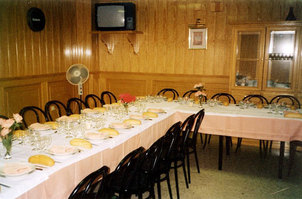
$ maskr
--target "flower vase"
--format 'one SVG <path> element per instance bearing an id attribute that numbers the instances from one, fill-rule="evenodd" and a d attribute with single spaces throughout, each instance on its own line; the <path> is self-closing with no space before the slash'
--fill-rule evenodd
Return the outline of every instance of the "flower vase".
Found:
<path id="1" fill-rule="evenodd" d="M 123 104 L 125 109 L 126 115 L 128 115 L 128 103 L 125 103 Z"/>
<path id="2" fill-rule="evenodd" d="M 202 97 L 199 97 L 199 107 L 203 107 L 202 98 L 204 97 L 200 96 Z"/>
<path id="3" fill-rule="evenodd" d="M 12 140 L 12 136 L 10 135 L 8 135 L 6 139 L 5 137 L 2 141 L 3 145 L 6 150 L 4 157 L 4 159 L 11 159 L 12 155 L 11 157 Z"/>

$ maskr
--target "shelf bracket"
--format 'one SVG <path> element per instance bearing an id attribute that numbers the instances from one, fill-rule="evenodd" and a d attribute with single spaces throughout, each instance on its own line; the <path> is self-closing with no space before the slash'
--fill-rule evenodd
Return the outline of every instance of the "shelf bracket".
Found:
<path id="1" fill-rule="evenodd" d="M 132 33 L 128 33 L 127 38 L 131 45 L 132 45 L 134 53 L 137 54 L 139 53 L 139 46 L 140 48 L 138 34 Z"/>
<path id="2" fill-rule="evenodd" d="M 104 43 L 107 48 L 109 54 L 113 54 L 115 44 L 114 37 L 113 35 L 109 34 L 102 34 L 101 37 L 102 42 Z"/>

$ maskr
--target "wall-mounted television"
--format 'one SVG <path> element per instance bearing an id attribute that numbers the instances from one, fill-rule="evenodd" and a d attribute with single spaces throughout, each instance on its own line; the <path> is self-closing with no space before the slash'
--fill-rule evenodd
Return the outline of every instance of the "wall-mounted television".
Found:
<path id="1" fill-rule="evenodd" d="M 135 30 L 136 26 L 136 7 L 134 3 L 128 2 L 121 2 L 117 3 L 101 3 L 95 4 L 95 12 L 96 26 L 96 30 L 106 31 L 110 31 L 131 30 Z"/>

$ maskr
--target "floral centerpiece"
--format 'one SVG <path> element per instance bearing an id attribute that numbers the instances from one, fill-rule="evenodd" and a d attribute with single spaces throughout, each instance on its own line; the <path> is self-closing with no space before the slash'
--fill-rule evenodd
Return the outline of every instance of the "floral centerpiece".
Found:
<path id="1" fill-rule="evenodd" d="M 136 98 L 136 97 L 131 95 L 127 93 L 123 94 L 120 94 L 119 97 L 121 102 L 125 108 L 125 109 L 128 114 L 128 107 L 129 103 L 134 102 L 135 102 Z"/>
<path id="2" fill-rule="evenodd" d="M 13 133 L 16 128 L 20 127 L 22 119 L 24 118 L 18 114 L 13 114 L 13 118 L 6 119 L 0 118 L 0 136 L 2 140 L 2 143 L 6 150 L 6 152 L 4 158 L 5 159 L 10 159 L 11 157 L 10 152 L 11 152 Z"/>
<path id="3" fill-rule="evenodd" d="M 207 93 L 203 92 L 207 90 L 205 89 L 203 84 L 201 83 L 199 83 L 194 85 L 194 89 L 198 90 L 197 91 L 195 94 L 195 96 L 199 98 L 200 107 L 201 105 L 202 107 L 202 100 L 204 96 L 205 98 L 206 94 Z"/>

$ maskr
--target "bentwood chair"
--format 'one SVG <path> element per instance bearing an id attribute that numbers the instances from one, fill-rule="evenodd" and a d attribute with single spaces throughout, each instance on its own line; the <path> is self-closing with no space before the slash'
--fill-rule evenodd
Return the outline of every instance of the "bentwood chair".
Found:
<path id="1" fill-rule="evenodd" d="M 179 97 L 179 94 L 175 89 L 171 88 L 165 88 L 161 90 L 156 94 L 159 95 L 165 95 L 167 92 L 167 94 L 170 93 L 171 94 L 172 92 L 173 96 L 173 100 L 174 100 Z"/>
<path id="2" fill-rule="evenodd" d="M 134 174 L 136 170 L 137 163 L 141 154 L 146 150 L 142 147 L 140 147 L 136 149 L 127 154 L 120 162 L 114 171 L 108 175 L 105 181 L 104 185 L 104 189 L 105 193 L 109 198 L 116 197 L 118 193 L 118 198 L 125 198 L 129 197 L 129 194 L 132 195 L 127 192 L 129 191 L 124 189 L 125 183 L 130 181 L 134 179 Z"/>
<path id="3" fill-rule="evenodd" d="M 57 100 L 51 100 L 46 103 L 44 108 L 45 112 L 48 117 L 50 121 L 54 121 L 55 119 L 60 117 L 64 115 L 69 115 L 69 112 L 66 106 L 61 102 Z"/>
<path id="4" fill-rule="evenodd" d="M 216 93 L 218 94 L 214 94 L 211 98 L 211 99 L 215 99 L 219 101 L 225 98 L 230 103 L 236 104 L 236 100 L 235 99 L 231 94 L 227 93 Z"/>
<path id="5" fill-rule="evenodd" d="M 128 192 L 129 194 L 134 195 L 132 194 L 138 195 L 138 199 L 142 199 L 142 197 L 143 193 L 148 192 L 149 194 L 147 198 L 155 198 L 154 189 L 155 180 L 154 176 L 158 167 L 158 165 L 162 151 L 164 138 L 162 137 L 155 142 L 154 142 L 150 148 L 141 154 L 137 163 L 137 165 L 134 170 L 134 178 L 132 179 L 128 177 L 127 177 L 123 183 L 123 190 Z"/>
<path id="6" fill-rule="evenodd" d="M 85 97 L 85 101 L 86 105 L 87 105 L 92 108 L 93 107 L 100 107 L 104 105 L 105 104 L 103 100 L 101 98 L 94 94 L 90 94 Z"/>
<path id="7" fill-rule="evenodd" d="M 108 91 L 103 91 L 101 94 L 101 99 L 104 104 L 107 104 L 108 104 L 108 103 L 106 103 L 107 99 L 109 99 L 109 103 L 110 105 L 111 103 L 115 103 L 117 102 L 117 98 L 116 97 L 112 92 Z"/>
<path id="8" fill-rule="evenodd" d="M 8 119 L 8 117 L 3 115 L 0 115 L 0 118 L 4 119 Z"/>
<path id="9" fill-rule="evenodd" d="M 25 128 L 28 128 L 29 125 L 36 122 L 41 123 L 49 121 L 49 119 L 44 111 L 38 107 L 34 106 L 26 106 L 21 109 L 19 113 L 23 118 L 23 120 L 22 121 Z"/>
<path id="10" fill-rule="evenodd" d="M 262 95 L 252 94 L 253 95 L 248 95 L 243 98 L 242 101 L 246 102 L 247 101 L 256 103 L 260 103 L 264 105 L 266 104 L 267 105 L 269 104 L 268 100 L 263 96 Z M 263 144 L 263 148 L 265 152 L 265 154 L 266 154 L 268 147 L 268 141 L 260 140 L 259 142 L 260 152 L 262 152 L 262 146 Z M 238 138 L 237 144 L 236 151 L 237 152 L 241 145 L 242 139 L 243 138 Z"/>
<path id="11" fill-rule="evenodd" d="M 172 165 L 170 167 L 174 169 L 177 198 L 179 198 L 179 192 L 178 177 L 177 168 L 182 166 L 183 170 L 184 176 L 187 189 L 188 187 L 189 189 L 188 178 L 187 180 L 186 170 L 185 159 L 187 152 L 187 139 L 192 129 L 195 119 L 195 114 L 192 114 L 184 121 L 181 127 L 181 132 L 180 130 L 181 135 L 177 137 L 175 148 L 172 151 L 169 158 L 170 158 Z"/>
<path id="12" fill-rule="evenodd" d="M 188 136 L 187 141 L 187 156 L 188 174 L 188 179 L 189 183 L 191 183 L 190 168 L 189 155 L 194 153 L 196 166 L 198 173 L 200 173 L 199 165 L 198 161 L 198 157 L 196 148 L 197 142 L 197 136 L 199 129 L 204 117 L 205 113 L 204 109 L 201 109 L 195 116 L 195 123 L 194 130 L 189 134 L 192 134 L 192 136 Z"/>
<path id="13" fill-rule="evenodd" d="M 186 91 L 183 95 L 182 97 L 186 97 L 190 98 L 192 94 L 196 93 L 198 90 L 188 90 L 190 91 Z"/>
<path id="14" fill-rule="evenodd" d="M 79 98 L 70 98 L 67 102 L 67 108 L 69 113 L 72 114 L 78 113 L 80 114 L 82 109 L 86 108 L 90 108 L 89 107 L 84 101 Z M 75 105 L 75 107 L 72 106 Z"/>
<path id="15" fill-rule="evenodd" d="M 269 104 L 270 102 L 270 104 L 277 103 L 285 103 L 286 105 L 290 105 L 298 109 L 302 108 L 301 107 L 299 100 L 295 97 L 290 95 L 278 95 L 274 97 L 270 100 Z"/>
<path id="16" fill-rule="evenodd" d="M 99 198 L 103 198 L 105 197 L 104 192 L 104 186 L 102 182 L 105 179 L 109 172 L 109 167 L 105 166 L 104 166 L 99 169 L 91 173 L 82 180 L 75 188 L 70 195 L 68 199 L 86 199 Z"/>
<path id="17" fill-rule="evenodd" d="M 168 129 L 166 133 L 163 137 L 163 143 L 164 143 L 161 155 L 159 161 L 157 169 L 154 176 L 157 186 L 158 198 L 160 199 L 161 197 L 161 188 L 160 183 L 164 181 L 167 181 L 167 183 L 170 199 L 172 199 L 172 193 L 169 174 L 171 166 L 171 161 L 169 158 L 171 153 L 175 146 L 177 138 L 180 133 L 181 127 L 181 122 L 177 122 Z"/>

